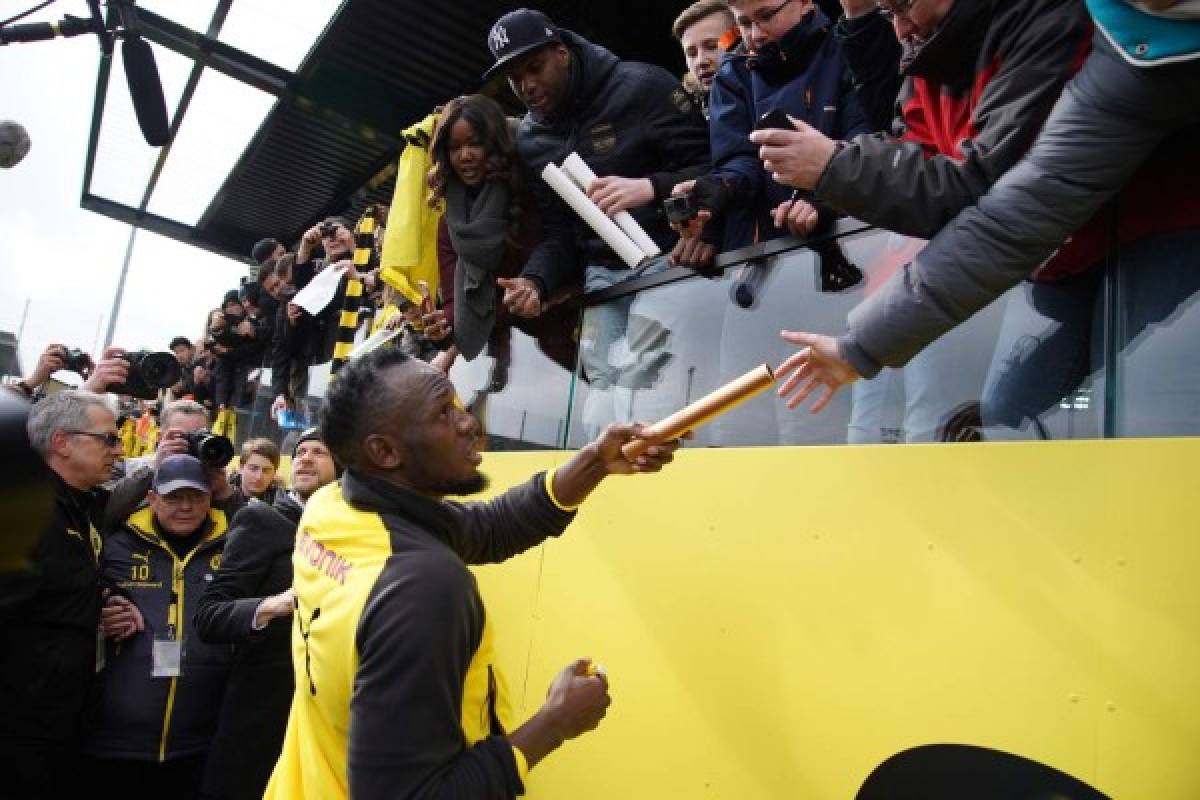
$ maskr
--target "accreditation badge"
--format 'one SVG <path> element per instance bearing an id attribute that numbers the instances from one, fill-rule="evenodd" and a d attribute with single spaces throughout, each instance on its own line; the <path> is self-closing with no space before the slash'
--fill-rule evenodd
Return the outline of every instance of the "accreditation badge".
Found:
<path id="1" fill-rule="evenodd" d="M 182 644 L 179 640 L 171 639 L 157 639 L 153 640 L 152 659 L 152 678 L 172 678 L 181 676 L 182 654 Z"/>

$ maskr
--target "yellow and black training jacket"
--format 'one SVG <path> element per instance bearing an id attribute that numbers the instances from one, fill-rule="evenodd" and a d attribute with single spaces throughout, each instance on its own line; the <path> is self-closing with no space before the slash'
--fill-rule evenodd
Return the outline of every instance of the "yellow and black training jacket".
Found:
<path id="1" fill-rule="evenodd" d="M 524 758 L 504 736 L 510 721 L 504 682 L 495 667 L 491 624 L 468 564 L 497 563 L 561 533 L 574 517 L 551 497 L 545 473 L 485 503 L 440 502 L 348 469 L 340 483 L 322 488 L 309 500 L 299 527 L 293 560 L 297 610 L 293 626 L 293 661 L 296 688 L 283 749 L 264 797 L 271 799 L 354 797 L 358 800 L 381 798 L 511 798 L 523 792 Z"/>
<path id="2" fill-rule="evenodd" d="M 108 641 L 97 719 L 83 747 L 85 754 L 103 758 L 162 762 L 206 752 L 211 744 L 233 654 L 231 645 L 208 645 L 196 635 L 191 613 L 221 564 L 227 528 L 226 516 L 221 510 L 210 510 L 201 539 L 187 555 L 178 555 L 169 545 L 154 520 L 153 510 L 147 506 L 130 515 L 124 526 L 104 540 L 100 567 L 104 580 L 134 603 L 142 613 L 145 629 L 123 642 Z M 182 653 L 181 674 L 174 677 L 151 677 L 155 640 L 178 641 Z"/>

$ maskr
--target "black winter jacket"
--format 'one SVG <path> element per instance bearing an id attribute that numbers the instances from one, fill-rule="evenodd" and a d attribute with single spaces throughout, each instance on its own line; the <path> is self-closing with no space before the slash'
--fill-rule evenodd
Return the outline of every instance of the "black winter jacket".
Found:
<path id="1" fill-rule="evenodd" d="M 88 754 L 105 758 L 147 761 L 161 761 L 206 752 L 213 734 L 233 653 L 230 645 L 208 645 L 196 635 L 191 619 L 191 605 L 197 602 L 220 565 L 227 526 L 224 512 L 210 510 L 206 536 L 181 560 L 160 536 L 153 521 L 153 510 L 148 507 L 135 512 L 121 529 L 105 539 L 101 563 L 103 577 L 137 606 L 145 620 L 145 630 L 122 642 L 108 642 L 98 715 L 83 750 Z M 178 677 L 151 677 L 154 639 L 168 637 L 172 628 L 182 645 L 182 674 Z"/>
<path id="2" fill-rule="evenodd" d="M 31 553 L 29 570 L 0 575 L 0 709 L 0 750 L 7 753 L 44 746 L 72 746 L 82 734 L 88 700 L 96 669 L 100 595 L 97 567 L 101 544 L 97 526 L 106 496 L 74 490 L 52 473 L 57 488 L 53 516 Z"/>
<path id="3" fill-rule="evenodd" d="M 204 776 L 202 795 L 233 800 L 237 798 L 261 798 L 281 749 L 292 699 L 294 680 L 291 658 L 291 617 L 272 620 L 261 632 L 251 629 L 255 612 L 262 598 L 283 592 L 292 585 L 292 552 L 303 507 L 288 493 L 280 490 L 273 506 L 253 499 L 233 520 L 227 538 L 222 564 L 197 606 L 194 622 L 198 634 L 207 642 L 235 644 L 235 656 Z"/>
<path id="4" fill-rule="evenodd" d="M 629 212 L 664 251 L 670 250 L 675 240 L 660 206 L 676 183 L 708 172 L 709 150 L 706 122 L 701 111 L 675 78 L 660 67 L 636 62 L 622 62 L 608 50 L 563 29 L 562 37 L 571 54 L 571 73 L 562 108 L 550 119 L 530 112 L 522 121 L 517 134 L 518 150 L 543 215 L 543 239 L 532 253 L 521 274 L 540 285 L 543 299 L 572 282 L 587 265 L 627 266 L 539 177 L 547 163 L 560 164 L 573 150 L 601 177 L 649 178 L 655 190 L 653 204 Z"/>

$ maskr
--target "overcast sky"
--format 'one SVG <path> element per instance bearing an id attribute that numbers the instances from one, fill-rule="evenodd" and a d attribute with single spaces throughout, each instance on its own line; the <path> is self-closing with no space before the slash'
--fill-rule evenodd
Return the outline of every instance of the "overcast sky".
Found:
<path id="1" fill-rule="evenodd" d="M 91 352 L 104 335 L 130 230 L 128 226 L 78 207 L 100 54 L 95 36 L 0 47 L 0 118 L 21 122 L 34 143 L 28 156 L 16 168 L 0 171 L 0 330 L 16 332 L 27 300 L 29 307 L 21 342 L 21 362 L 27 373 L 43 347 L 53 340 Z M 206 312 L 246 273 L 246 265 L 139 230 L 113 342 L 129 348 L 164 348 L 175 334 L 198 338 Z M 218 102 L 224 113 L 207 113 L 194 102 L 181 134 L 197 147 L 176 146 L 150 209 L 189 223 L 187 213 L 200 213 L 271 105 L 271 99 L 208 71 L 200 83 L 209 107 Z M 293 70 L 339 3 L 335 0 L 289 1 L 290 21 L 271 0 L 237 0 L 226 24 L 226 39 L 237 45 L 257 30 L 257 53 Z M 113 70 L 108 112 L 115 130 L 104 130 L 93 193 L 137 205 L 155 152 L 142 141 L 132 121 L 120 63 Z M 140 3 L 203 32 L 214 4 L 211 0 L 150 0 Z M 192 62 L 155 47 L 170 115 Z M 84 0 L 61 0 L 25 21 L 57 20 L 64 14 L 87 16 Z M 0 0 L 0 17 L 7 18 L 34 4 L 33 0 Z M 273 30 L 276 41 L 263 42 L 262 30 Z"/>

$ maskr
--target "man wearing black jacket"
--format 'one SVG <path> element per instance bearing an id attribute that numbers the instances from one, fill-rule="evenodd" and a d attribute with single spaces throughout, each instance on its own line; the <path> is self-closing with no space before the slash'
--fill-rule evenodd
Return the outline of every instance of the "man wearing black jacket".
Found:
<path id="1" fill-rule="evenodd" d="M 234 518 L 227 540 L 222 564 L 198 605 L 194 620 L 197 633 L 205 642 L 236 644 L 235 657 L 202 785 L 203 798 L 261 798 L 282 745 L 293 689 L 290 637 L 294 599 L 291 562 L 297 526 L 308 498 L 318 489 L 336 479 L 336 465 L 317 428 L 311 428 L 300 436 L 293 452 L 291 491 L 280 492 L 273 505 L 254 500 Z"/>
<path id="2" fill-rule="evenodd" d="M 54 475 L 56 496 L 52 519 L 30 556 L 30 569 L 0 576 L 0 737 L 0 769 L 3 775 L 1 794 L 13 798 L 56 798 L 64 796 L 64 781 L 78 762 L 77 750 L 98 662 L 97 626 L 100 619 L 101 597 L 98 581 L 98 560 L 102 542 L 98 531 L 105 497 L 94 490 L 110 477 L 112 465 L 122 452 L 114 415 L 101 396 L 68 389 L 35 405 L 27 423 L 30 442 Z"/>
<path id="3" fill-rule="evenodd" d="M 612 52 L 556 25 L 542 13 L 522 8 L 501 17 L 492 27 L 487 43 L 496 62 L 487 74 L 505 73 L 515 93 L 529 109 L 517 132 L 517 148 L 523 167 L 528 171 L 543 222 L 543 236 L 517 278 L 500 280 L 507 309 L 518 316 L 535 317 L 545 311 L 545 301 L 560 289 L 583 280 L 585 291 L 596 291 L 667 267 L 667 257 L 646 258 L 633 270 L 539 177 L 548 163 L 560 164 L 575 151 L 598 177 L 587 189 L 588 197 L 609 217 L 627 210 L 663 252 L 669 253 L 677 240 L 660 207 L 676 184 L 709 171 L 709 136 L 703 112 L 675 78 L 658 66 L 619 60 Z M 646 296 L 635 310 L 632 296 L 592 308 L 584 321 L 579 355 L 591 390 L 584 413 L 590 435 L 625 413 L 616 411 L 617 388 L 653 386 L 668 355 L 671 333 L 658 321 L 664 311 L 653 304 L 667 301 Z M 633 357 L 617 364 L 615 344 L 626 337 Z"/>

